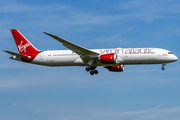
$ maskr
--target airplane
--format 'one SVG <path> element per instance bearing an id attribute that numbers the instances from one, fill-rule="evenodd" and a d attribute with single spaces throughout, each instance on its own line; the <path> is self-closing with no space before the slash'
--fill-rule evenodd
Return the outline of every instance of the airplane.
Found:
<path id="1" fill-rule="evenodd" d="M 96 70 L 97 66 L 102 66 L 112 72 L 120 72 L 124 71 L 124 65 L 150 64 L 162 64 L 162 65 L 161 69 L 164 70 L 165 68 L 164 66 L 168 63 L 174 62 L 178 60 L 178 59 L 171 51 L 163 49 L 157 48 L 126 48 L 104 49 L 88 49 L 80 46 L 54 35 L 44 32 L 47 36 L 48 35 L 53 38 L 62 43 L 62 45 L 69 49 L 70 50 L 52 50 L 42 51 L 35 48 L 17 29 L 10 29 L 14 39 L 19 52 L 20 53 L 10 52 L 12 51 L 2 50 L 5 52 L 12 55 L 11 59 L 20 61 L 33 64 L 47 66 L 55 67 L 56 66 L 86 66 L 85 70 L 91 74 L 91 75 L 98 74 L 98 71 Z"/>

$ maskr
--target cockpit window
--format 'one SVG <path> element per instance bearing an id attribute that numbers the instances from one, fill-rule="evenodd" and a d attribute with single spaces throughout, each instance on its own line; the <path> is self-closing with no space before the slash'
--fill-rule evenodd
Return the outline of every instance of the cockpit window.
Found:
<path id="1" fill-rule="evenodd" d="M 174 54 L 172 52 L 168 52 L 168 54 Z"/>

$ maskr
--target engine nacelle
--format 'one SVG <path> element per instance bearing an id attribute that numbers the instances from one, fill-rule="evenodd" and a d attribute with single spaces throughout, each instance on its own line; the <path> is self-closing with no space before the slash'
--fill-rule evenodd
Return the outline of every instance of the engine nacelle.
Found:
<path id="1" fill-rule="evenodd" d="M 124 71 L 124 65 L 117 65 L 115 66 L 106 66 L 105 69 L 106 67 L 109 71 L 114 72 L 120 72 Z"/>
<path id="2" fill-rule="evenodd" d="M 101 63 L 106 64 L 116 64 L 117 62 L 117 55 L 113 53 L 109 54 L 104 54 L 100 56 L 100 59 Z"/>

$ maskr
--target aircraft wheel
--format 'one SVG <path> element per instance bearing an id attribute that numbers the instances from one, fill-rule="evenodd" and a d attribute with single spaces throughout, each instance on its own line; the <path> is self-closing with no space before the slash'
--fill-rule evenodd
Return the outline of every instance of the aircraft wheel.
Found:
<path id="1" fill-rule="evenodd" d="M 85 69 L 88 73 L 90 71 L 90 67 L 86 67 Z"/>
<path id="2" fill-rule="evenodd" d="M 165 70 L 165 68 L 163 67 L 160 69 Z"/>
<path id="3" fill-rule="evenodd" d="M 94 71 L 90 71 L 90 74 L 93 75 L 94 75 L 95 72 Z"/>
<path id="4" fill-rule="evenodd" d="M 93 71 L 95 72 L 93 73 L 98 74 L 98 71 L 96 70 Z"/>

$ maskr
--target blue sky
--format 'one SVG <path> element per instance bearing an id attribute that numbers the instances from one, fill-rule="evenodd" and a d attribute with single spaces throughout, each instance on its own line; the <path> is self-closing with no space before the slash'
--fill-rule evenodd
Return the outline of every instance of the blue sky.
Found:
<path id="1" fill-rule="evenodd" d="M 10 55 L 0 51 L 1 58 L 0 63 L 1 76 L 0 79 L 0 120 L 94 120 L 117 120 L 121 119 L 132 120 L 179 120 L 180 116 L 180 87 L 179 73 L 180 67 L 179 61 L 167 65 L 165 71 L 160 70 L 161 65 L 139 65 L 125 66 L 125 71 L 120 73 L 112 73 L 102 67 L 98 67 L 99 74 L 92 76 L 86 72 L 84 67 L 47 67 L 34 65 L 23 63 L 9 59 Z M 180 2 L 177 0 L 153 0 L 149 1 L 139 0 L 127 0 L 123 1 L 113 0 L 88 0 L 84 1 L 80 0 L 47 0 L 40 1 L 30 0 L 15 0 L 11 1 L 0 1 L 0 46 L 1 50 L 8 50 L 18 52 L 10 31 L 11 27 L 17 29 L 36 47 L 41 50 L 57 50 L 65 48 L 59 42 L 44 34 L 43 31 L 51 33 L 87 48 L 115 48 L 120 47 L 124 48 L 133 47 L 151 47 L 162 48 L 170 50 L 179 57 L 180 53 L 179 45 L 180 31 Z"/>

